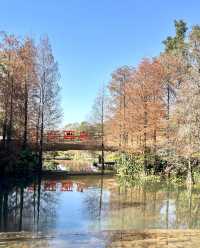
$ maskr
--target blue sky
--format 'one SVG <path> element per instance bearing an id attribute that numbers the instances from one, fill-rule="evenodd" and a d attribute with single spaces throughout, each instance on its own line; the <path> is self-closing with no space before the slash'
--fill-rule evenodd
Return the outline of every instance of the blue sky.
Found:
<path id="1" fill-rule="evenodd" d="M 55 57 L 59 64 L 59 68 L 61 75 L 60 84 L 62 88 L 62 105 L 64 112 L 63 123 L 73 122 L 85 120 L 89 113 L 95 97 L 101 85 L 107 83 L 113 70 L 120 66 L 127 65 L 137 65 L 140 60 L 144 57 L 149 57 L 157 55 L 163 48 L 162 41 L 169 35 L 174 35 L 173 21 L 176 19 L 183 19 L 187 22 L 189 27 L 195 24 L 200 24 L 200 1 L 194 0 L 121 0 L 0 0 L 1 11 L 0 18 L 0 30 L 2 30 L 22 36 L 29 34 L 38 39 L 40 35 L 48 34 L 50 39 Z"/>

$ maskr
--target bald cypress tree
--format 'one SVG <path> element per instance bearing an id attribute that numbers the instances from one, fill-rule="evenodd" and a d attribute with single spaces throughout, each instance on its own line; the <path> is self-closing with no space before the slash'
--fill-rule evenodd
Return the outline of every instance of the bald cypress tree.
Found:
<path id="1" fill-rule="evenodd" d="M 39 76 L 38 91 L 39 119 L 39 167 L 42 168 L 42 156 L 43 152 L 44 132 L 45 128 L 51 128 L 59 122 L 61 116 L 61 112 L 59 106 L 59 94 L 60 88 L 58 84 L 59 75 L 57 63 L 54 58 L 51 46 L 48 37 L 45 37 L 41 39 L 38 50 L 38 74 Z"/>

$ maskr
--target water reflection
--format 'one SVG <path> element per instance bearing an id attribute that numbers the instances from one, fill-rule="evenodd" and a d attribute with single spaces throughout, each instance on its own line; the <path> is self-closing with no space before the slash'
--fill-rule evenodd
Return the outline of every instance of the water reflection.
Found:
<path id="1" fill-rule="evenodd" d="M 17 231 L 30 231 L 34 232 L 41 231 L 60 231 L 64 229 L 69 230 L 79 228 L 83 229 L 90 225 L 89 221 L 97 220 L 101 211 L 103 192 L 102 188 L 103 184 L 103 178 L 101 178 L 101 185 L 97 182 L 100 180 L 96 178 L 90 182 L 84 179 L 82 182 L 80 179 L 64 179 L 60 180 L 50 179 L 42 179 L 40 175 L 25 181 L 18 181 L 10 179 L 0 179 L 0 232 Z"/>
<path id="2" fill-rule="evenodd" d="M 137 187 L 130 189 L 119 190 L 118 195 L 116 192 L 112 194 L 112 198 L 109 212 L 110 212 L 112 223 L 106 223 L 106 229 L 117 229 L 121 230 L 128 229 L 142 229 L 151 228 L 174 229 L 192 229 L 200 227 L 200 223 L 198 220 L 200 205 L 199 189 L 189 189 L 178 187 L 175 188 L 165 184 L 158 184 L 152 188 Z"/>
<path id="3" fill-rule="evenodd" d="M 196 188 L 172 187 L 166 183 L 147 185 L 143 187 L 139 186 L 128 189 L 119 187 L 114 178 L 98 177 L 75 177 L 59 179 L 60 178 L 42 178 L 38 175 L 28 180 L 22 180 L 0 179 L 0 232 L 12 232 L 25 231 L 30 233 L 30 242 L 40 242 L 40 239 L 32 241 L 32 235 L 44 235 L 43 245 L 37 247 L 45 247 L 44 242 L 46 242 L 47 247 L 52 247 L 52 242 L 60 242 L 64 244 L 70 243 L 74 237 L 79 245 L 73 247 L 80 247 L 81 240 L 84 243 L 96 241 L 99 245 L 93 247 L 116 247 L 111 245 L 126 241 L 132 236 L 133 242 L 135 237 L 145 230 L 159 229 L 161 233 L 157 237 L 164 235 L 161 230 L 171 229 L 173 234 L 175 229 L 180 229 L 180 232 L 187 229 L 198 229 L 200 226 L 200 190 Z M 146 231 L 142 235 L 145 240 Z M 133 235 L 133 229 L 137 231 Z M 0 247 L 2 241 L 0 236 Z M 140 247 L 149 247 L 147 246 L 137 246 Z M 102 236 L 106 233 L 106 237 Z M 152 234 L 148 234 L 152 238 Z"/>

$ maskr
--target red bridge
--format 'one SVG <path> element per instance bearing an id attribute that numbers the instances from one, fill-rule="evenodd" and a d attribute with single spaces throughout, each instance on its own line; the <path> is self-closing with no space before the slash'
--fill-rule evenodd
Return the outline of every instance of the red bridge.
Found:
<path id="1" fill-rule="evenodd" d="M 50 130 L 45 134 L 44 145 L 44 151 L 52 151 L 79 150 L 91 150 L 98 151 L 102 150 L 101 137 L 101 135 L 97 133 L 91 133 L 83 131 L 67 130 L 59 131 L 61 130 Z M 104 148 L 105 151 L 117 151 L 117 147 L 109 146 L 105 145 Z"/>
<path id="2" fill-rule="evenodd" d="M 44 134 L 43 150 L 46 151 L 57 151 L 78 150 L 85 150 L 100 151 L 102 150 L 101 137 L 99 134 L 93 134 L 82 131 L 62 130 L 64 131 L 54 130 L 53 131 L 49 131 Z M 31 139 L 32 141 L 28 144 L 34 149 L 36 149 L 36 135 L 32 134 Z M 117 151 L 119 147 L 110 146 L 105 144 L 104 146 L 104 150 L 107 151 Z M 20 146 L 21 142 L 20 140 L 12 140 L 12 143 Z M 0 141 L 0 145 L 2 145 L 1 143 Z"/>

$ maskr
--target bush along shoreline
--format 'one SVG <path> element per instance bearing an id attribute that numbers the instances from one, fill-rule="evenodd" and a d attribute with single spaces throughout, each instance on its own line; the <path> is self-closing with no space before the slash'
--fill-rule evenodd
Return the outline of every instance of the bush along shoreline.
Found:
<path id="1" fill-rule="evenodd" d="M 171 160 L 164 159 L 158 156 L 154 157 L 152 154 L 148 154 L 148 156 L 140 155 L 142 154 L 137 154 L 119 153 L 116 159 L 116 172 L 117 178 L 120 184 L 126 186 L 145 185 L 143 184 L 154 183 L 167 182 L 173 185 L 184 185 L 200 184 L 200 164 L 197 158 L 192 160 L 190 166 L 188 166 L 188 161 L 183 158 L 179 158 Z"/>

